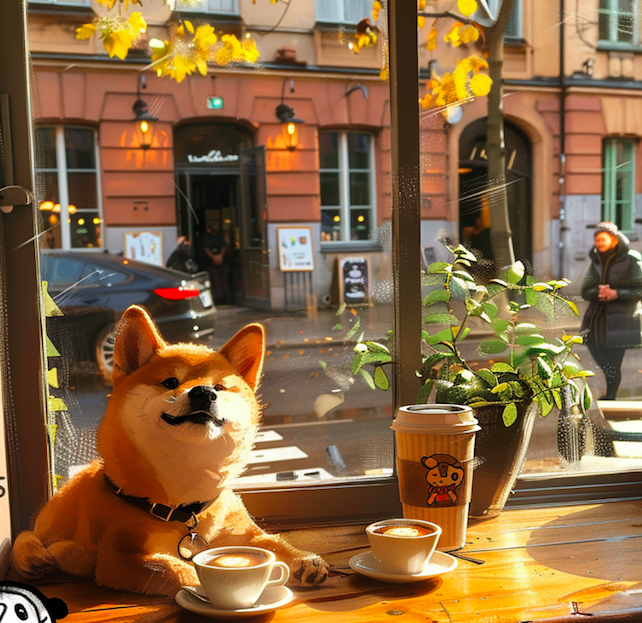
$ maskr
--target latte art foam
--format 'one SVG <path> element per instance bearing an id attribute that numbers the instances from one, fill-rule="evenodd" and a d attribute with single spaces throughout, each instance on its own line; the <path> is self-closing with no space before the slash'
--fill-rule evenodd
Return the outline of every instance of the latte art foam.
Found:
<path id="1" fill-rule="evenodd" d="M 398 525 L 392 525 L 379 527 L 372 531 L 383 535 L 396 537 L 409 538 L 425 536 L 434 532 L 422 525 L 414 525 L 400 524 Z"/>

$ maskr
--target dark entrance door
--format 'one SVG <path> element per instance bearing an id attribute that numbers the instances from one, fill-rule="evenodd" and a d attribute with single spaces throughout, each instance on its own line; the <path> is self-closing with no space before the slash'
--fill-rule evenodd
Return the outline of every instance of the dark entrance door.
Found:
<path id="1" fill-rule="evenodd" d="M 475 121 L 465 128 L 460 138 L 459 187 L 459 239 L 483 254 L 487 260 L 492 261 L 490 207 L 493 201 L 497 201 L 497 181 L 488 181 L 487 170 L 486 139 L 486 118 Z M 529 272 L 532 261 L 531 146 L 527 137 L 512 124 L 505 122 L 506 167 L 506 189 L 509 215 L 515 258 L 524 262 Z"/>

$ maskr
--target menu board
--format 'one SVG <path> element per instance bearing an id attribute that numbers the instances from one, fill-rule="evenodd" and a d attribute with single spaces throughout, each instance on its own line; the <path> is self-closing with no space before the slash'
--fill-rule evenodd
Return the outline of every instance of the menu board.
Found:
<path id="1" fill-rule="evenodd" d="M 368 260 L 363 257 L 344 257 L 339 259 L 339 279 L 342 301 L 350 306 L 370 304 L 369 281 L 369 271 Z"/>
<path id="2" fill-rule="evenodd" d="M 314 264 L 311 227 L 304 226 L 294 227 L 283 227 L 277 227 L 277 243 L 279 251 L 279 262 L 280 270 L 284 272 L 301 271 L 314 271 Z"/>
<path id="3" fill-rule="evenodd" d="M 135 260 L 152 264 L 159 266 L 163 266 L 162 232 L 124 232 L 124 257 Z"/>

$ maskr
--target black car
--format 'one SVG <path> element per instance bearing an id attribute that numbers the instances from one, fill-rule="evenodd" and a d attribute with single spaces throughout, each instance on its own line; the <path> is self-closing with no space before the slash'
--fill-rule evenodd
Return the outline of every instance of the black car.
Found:
<path id="1" fill-rule="evenodd" d="M 162 336 L 169 342 L 203 342 L 203 338 L 211 337 L 215 329 L 216 309 L 212 299 L 208 273 L 202 272 L 191 275 L 105 253 L 75 252 L 54 252 L 41 255 L 42 279 L 46 281 L 48 291 L 64 315 L 60 317 L 47 318 L 47 334 L 67 365 L 82 362 L 94 362 L 105 379 L 110 380 L 113 365 L 114 327 L 122 314 L 132 303 L 145 307 L 157 324 Z"/>

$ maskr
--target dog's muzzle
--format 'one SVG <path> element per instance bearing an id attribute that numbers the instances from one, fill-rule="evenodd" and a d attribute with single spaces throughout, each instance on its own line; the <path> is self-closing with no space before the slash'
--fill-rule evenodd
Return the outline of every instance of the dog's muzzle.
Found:
<path id="1" fill-rule="evenodd" d="M 218 409 L 216 404 L 217 394 L 215 390 L 211 387 L 205 386 L 196 386 L 189 391 L 189 412 L 183 415 L 173 416 L 167 413 L 163 413 L 161 417 L 167 423 L 171 425 L 176 426 L 187 422 L 199 424 L 206 424 L 211 422 L 221 428 L 227 421 L 223 418 L 219 418 L 217 413 Z"/>

